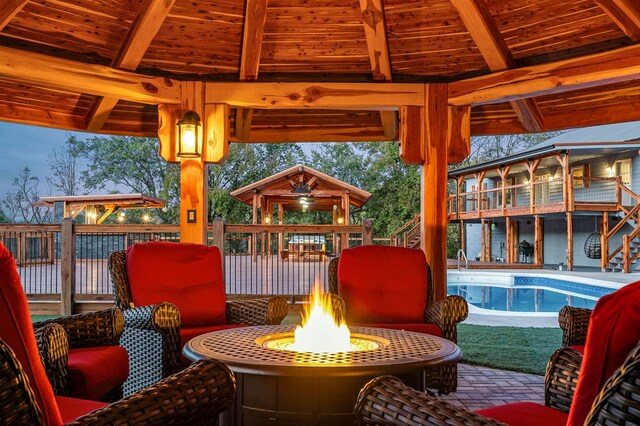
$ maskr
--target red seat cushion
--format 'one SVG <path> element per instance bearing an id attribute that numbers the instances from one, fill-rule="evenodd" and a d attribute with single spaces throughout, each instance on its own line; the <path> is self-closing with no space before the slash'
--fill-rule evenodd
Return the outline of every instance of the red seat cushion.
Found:
<path id="1" fill-rule="evenodd" d="M 17 271 L 15 262 L 12 256 L 2 243 L 0 245 L 0 337 L 14 352 L 28 378 L 30 386 L 34 393 L 38 405 L 42 411 L 44 424 L 51 425 L 62 425 L 61 415 L 55 400 L 53 390 L 47 377 L 38 351 L 25 293 L 24 292 Z"/>
<path id="2" fill-rule="evenodd" d="M 95 410 L 106 407 L 108 404 L 103 402 L 79 399 L 70 397 L 56 396 L 55 398 L 61 414 L 62 416 L 62 420 L 65 424 L 70 422 L 81 416 L 89 413 Z"/>
<path id="3" fill-rule="evenodd" d="M 569 348 L 573 349 L 579 352 L 584 355 L 585 349 L 585 345 L 571 345 L 573 346 L 569 346 Z"/>
<path id="4" fill-rule="evenodd" d="M 93 400 L 98 400 L 122 384 L 127 379 L 129 372 L 128 352 L 121 346 L 101 346 L 97 347 L 70 349 L 68 362 L 69 370 L 69 388 L 71 397 Z"/>
<path id="5" fill-rule="evenodd" d="M 338 293 L 346 303 L 347 323 L 395 323 L 400 324 L 423 323 L 428 291 L 428 268 L 424 252 L 420 250 L 399 247 L 379 246 L 371 245 L 342 250 L 338 266 Z"/>
<path id="6" fill-rule="evenodd" d="M 159 242 L 150 242 L 132 245 L 126 252 L 126 268 L 132 299 L 135 305 L 140 306 L 151 305 L 166 301 L 174 304 L 179 308 L 182 326 L 196 326 L 226 323 L 226 299 L 221 257 L 218 248 L 196 244 Z"/>
<path id="7" fill-rule="evenodd" d="M 587 333 L 584 356 L 569 415 L 568 425 L 574 426 L 583 425 L 595 399 L 607 380 L 622 364 L 629 353 L 640 341 L 640 281 L 628 285 L 613 293 L 599 299 L 592 313 Z"/>
<path id="8" fill-rule="evenodd" d="M 382 328 L 386 328 L 399 330 L 403 330 L 438 336 L 442 338 L 442 329 L 438 325 L 425 323 L 415 323 L 411 324 L 393 323 L 387 323 L 383 324 L 354 324 L 352 325 L 360 326 Z"/>
<path id="9" fill-rule="evenodd" d="M 539 404 L 531 402 L 516 403 L 493 407 L 476 411 L 480 415 L 494 419 L 512 426 L 538 426 L 542 425 L 546 426 L 565 425 L 567 420 L 568 415 L 558 410 Z"/>

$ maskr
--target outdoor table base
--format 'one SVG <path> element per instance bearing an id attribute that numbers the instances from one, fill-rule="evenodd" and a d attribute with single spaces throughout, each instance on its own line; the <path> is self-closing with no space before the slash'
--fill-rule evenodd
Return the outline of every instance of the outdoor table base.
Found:
<path id="1" fill-rule="evenodd" d="M 306 425 L 354 425 L 353 409 L 358 392 L 370 379 L 383 374 L 392 374 L 401 378 L 407 385 L 421 390 L 423 383 L 423 371 L 431 367 L 458 361 L 462 353 L 456 345 L 445 339 L 424 334 L 397 330 L 362 327 L 350 327 L 352 333 L 371 336 L 385 343 L 376 349 L 358 352 L 324 353 L 300 353 L 269 348 L 261 343 L 271 336 L 292 332 L 295 326 L 258 326 L 218 331 L 198 336 L 187 343 L 183 350 L 184 355 L 191 360 L 214 358 L 226 363 L 236 375 L 237 395 L 233 407 L 221 417 L 221 425 L 240 425 L 244 426 L 263 425 L 293 426 Z"/>

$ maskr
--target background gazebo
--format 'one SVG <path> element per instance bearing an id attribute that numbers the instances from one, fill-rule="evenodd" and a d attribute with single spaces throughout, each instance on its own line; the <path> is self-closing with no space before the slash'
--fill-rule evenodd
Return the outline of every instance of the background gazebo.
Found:
<path id="1" fill-rule="evenodd" d="M 350 207 L 360 207 L 371 197 L 370 193 L 305 165 L 297 165 L 290 168 L 231 192 L 231 196 L 242 202 L 252 206 L 252 224 L 270 224 L 275 223 L 274 213 L 277 209 L 277 224 L 283 224 L 285 211 L 327 211 L 332 212 L 332 225 L 350 225 Z M 285 258 L 289 253 L 284 244 L 283 233 L 278 233 L 278 252 Z M 343 236 L 340 249 L 345 248 L 349 240 Z M 337 247 L 337 240 L 335 232 L 333 238 L 333 248 Z M 255 253 L 255 239 L 253 253 Z M 267 239 L 271 238 L 268 233 Z M 270 246 L 268 241 L 266 247 Z"/>

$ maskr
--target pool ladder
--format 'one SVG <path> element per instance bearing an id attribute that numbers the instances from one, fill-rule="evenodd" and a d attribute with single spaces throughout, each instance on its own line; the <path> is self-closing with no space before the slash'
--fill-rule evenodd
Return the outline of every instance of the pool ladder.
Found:
<path id="1" fill-rule="evenodd" d="M 469 269 L 468 268 L 468 260 L 465 253 L 463 249 L 459 249 L 457 253 L 457 259 L 458 271 L 462 270 L 461 269 L 461 259 L 464 259 L 465 264 L 464 262 L 465 270 Z"/>

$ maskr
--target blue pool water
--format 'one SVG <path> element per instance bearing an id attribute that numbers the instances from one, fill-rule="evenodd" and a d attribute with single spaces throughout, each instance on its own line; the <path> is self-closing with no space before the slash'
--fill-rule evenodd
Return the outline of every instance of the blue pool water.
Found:
<path id="1" fill-rule="evenodd" d="M 467 283 L 459 282 L 448 286 L 448 295 L 459 295 L 465 298 L 468 303 L 480 308 L 490 310 L 521 312 L 558 312 L 562 307 L 567 305 L 592 309 L 599 298 L 616 290 L 606 287 L 578 283 L 551 278 L 541 277 L 513 276 L 513 285 L 494 285 L 484 282 L 471 282 Z"/>

